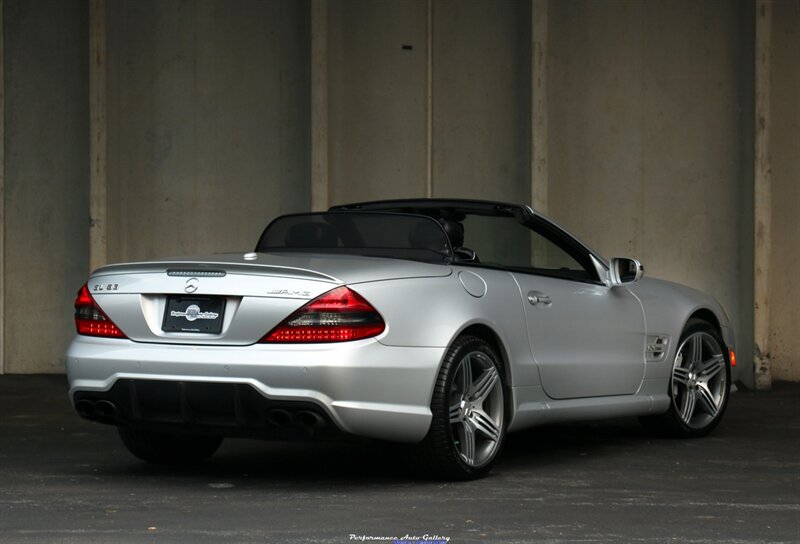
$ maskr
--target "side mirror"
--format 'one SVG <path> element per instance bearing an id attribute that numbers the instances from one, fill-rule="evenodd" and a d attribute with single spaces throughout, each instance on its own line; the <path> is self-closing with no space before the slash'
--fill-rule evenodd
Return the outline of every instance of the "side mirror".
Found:
<path id="1" fill-rule="evenodd" d="M 610 263 L 609 276 L 610 282 L 612 287 L 639 281 L 643 277 L 644 271 L 644 267 L 638 260 L 627 258 L 613 258 Z"/>

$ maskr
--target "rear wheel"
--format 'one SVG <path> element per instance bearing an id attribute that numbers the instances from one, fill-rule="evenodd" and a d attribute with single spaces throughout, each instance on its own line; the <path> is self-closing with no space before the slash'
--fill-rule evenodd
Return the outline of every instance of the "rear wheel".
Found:
<path id="1" fill-rule="evenodd" d="M 669 387 L 670 405 L 668 412 L 659 416 L 641 418 L 645 427 L 673 437 L 698 437 L 707 435 L 717 426 L 725 411 L 730 391 L 730 368 L 724 342 L 717 331 L 707 322 L 694 319 L 689 321 L 680 339 L 680 343 L 673 364 Z"/>
<path id="2" fill-rule="evenodd" d="M 219 447 L 222 441 L 221 437 L 213 437 L 163 433 L 140 430 L 127 427 L 118 427 L 118 432 L 123 443 L 130 452 L 138 458 L 149 463 L 164 465 L 187 465 L 200 463 L 211 457 Z"/>
<path id="3" fill-rule="evenodd" d="M 448 352 L 436 383 L 431 404 L 433 419 L 427 436 L 418 446 L 422 462 L 438 476 L 455 479 L 470 479 L 480 477 L 489 472 L 503 444 L 506 428 L 503 367 L 498 356 L 490 344 L 479 338 L 466 336 L 456 340 Z"/>

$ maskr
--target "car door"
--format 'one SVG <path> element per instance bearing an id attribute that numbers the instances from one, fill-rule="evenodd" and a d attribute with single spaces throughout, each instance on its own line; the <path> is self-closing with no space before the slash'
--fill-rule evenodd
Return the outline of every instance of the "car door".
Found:
<path id="1" fill-rule="evenodd" d="M 638 389 L 644 377 L 645 320 L 642 306 L 638 299 L 624 286 L 608 287 L 598 275 L 598 268 L 587 250 L 567 234 L 540 217 L 531 227 L 531 270 L 512 272 L 519 286 L 524 305 L 530 344 L 545 392 L 552 398 L 561 399 L 634 394 Z"/>
<path id="2" fill-rule="evenodd" d="M 625 286 L 609 287 L 599 276 L 599 263 L 581 243 L 547 220 L 537 216 L 524 224 L 518 220 L 500 221 L 496 218 L 467 218 L 464 229 L 483 232 L 481 236 L 473 236 L 470 242 L 478 247 L 481 263 L 506 266 L 518 284 L 525 311 L 526 323 L 531 350 L 538 367 L 543 388 L 549 397 L 559 399 L 635 394 L 642 382 L 645 368 L 645 323 L 642 304 Z M 494 246 L 485 243 L 490 237 L 495 240 Z"/>
<path id="3" fill-rule="evenodd" d="M 634 394 L 638 389 L 644 376 L 644 323 L 642 309 L 637 299 L 624 287 L 610 288 L 602 285 L 532 274 L 514 272 L 514 276 L 520 288 L 525 310 L 530 345 L 538 367 L 543 387 L 548 396 L 558 399 Z"/>

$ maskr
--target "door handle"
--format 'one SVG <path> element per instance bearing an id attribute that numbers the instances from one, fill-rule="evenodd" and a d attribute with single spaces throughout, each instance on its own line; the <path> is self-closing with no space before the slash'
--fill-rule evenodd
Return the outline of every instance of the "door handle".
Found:
<path id="1" fill-rule="evenodd" d="M 538 305 L 549 306 L 551 303 L 551 298 L 547 295 L 541 292 L 537 291 L 532 291 L 527 294 L 527 298 L 530 304 L 534 305 Z"/>

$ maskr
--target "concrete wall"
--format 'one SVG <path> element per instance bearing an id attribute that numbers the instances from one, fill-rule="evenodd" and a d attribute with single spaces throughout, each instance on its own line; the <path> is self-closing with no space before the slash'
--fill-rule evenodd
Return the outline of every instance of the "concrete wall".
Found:
<path id="1" fill-rule="evenodd" d="M 72 304 L 78 289 L 85 280 L 88 255 L 88 17 L 87 2 L 80 0 L 5 0 L 3 5 L 5 120 L 5 252 L 4 259 L 5 311 L 2 343 L 6 373 L 63 372 L 63 353 L 74 332 Z"/>
<path id="2" fill-rule="evenodd" d="M 642 260 L 648 275 L 681 282 L 716 295 L 737 325 L 741 364 L 752 365 L 752 316 L 752 224 L 741 221 L 742 211 L 752 204 L 748 197 L 752 168 L 743 149 L 743 116 L 752 115 L 752 95 L 739 81 L 744 45 L 739 31 L 742 14 L 739 2 L 696 2 L 690 0 L 658 3 L 658 10 L 646 2 L 550 2 L 548 75 L 549 93 L 550 215 L 607 256 L 631 256 Z"/>
<path id="3" fill-rule="evenodd" d="M 223 0 L 149 1 L 138 0 L 108 3 L 108 96 L 109 260 L 135 260 L 191 253 L 251 250 L 269 219 L 280 213 L 305 210 L 309 205 L 309 58 L 308 3 L 289 0 L 266 2 L 253 0 L 231 3 Z"/>
<path id="4" fill-rule="evenodd" d="M 344 0 L 329 2 L 329 36 L 328 67 L 329 89 L 329 191 L 331 204 L 383 198 L 425 197 L 426 179 L 426 83 L 427 65 L 426 2 L 419 0 L 399 2 L 392 0 Z"/>
<path id="5" fill-rule="evenodd" d="M 800 62 L 797 57 L 800 46 L 800 2 L 775 2 L 772 32 L 771 124 L 770 135 L 772 150 L 772 258 L 770 264 L 770 321 L 771 325 L 770 348 L 773 379 L 800 381 L 800 346 L 796 340 L 800 318 L 800 288 L 797 283 L 800 278 L 800 221 L 797 216 L 800 211 Z"/>
<path id="6" fill-rule="evenodd" d="M 548 1 L 547 79 L 549 214 L 608 256 L 631 255 L 644 261 L 648 274 L 684 282 L 717 295 L 737 325 L 740 363 L 748 367 L 752 359 L 754 4 L 748 0 L 692 1 Z M 310 208 L 311 118 L 310 2 L 306 0 L 116 0 L 107 4 L 109 258 L 113 261 L 251 248 L 269 217 Z M 327 1 L 328 155 L 330 204 L 366 199 L 426 196 L 430 164 L 431 195 L 531 201 L 531 5 L 530 1 L 452 0 L 331 0 Z M 5 372 L 60 371 L 64 345 L 71 335 L 72 294 L 85 278 L 88 259 L 88 6 L 84 0 L 5 0 L 5 307 Z M 775 379 L 800 379 L 800 349 L 794 339 L 800 299 L 795 281 L 800 275 L 797 173 L 800 169 L 800 70 L 797 63 L 800 0 L 774 1 L 772 73 L 773 256 L 771 262 L 772 355 Z M 50 324 L 47 342 L 41 342 L 41 323 Z"/>
<path id="7" fill-rule="evenodd" d="M 519 202 L 530 202 L 530 154 L 531 6 L 529 1 L 498 2 L 493 0 L 470 1 L 442 0 L 433 2 L 433 196 L 492 199 Z"/>
<path id="8" fill-rule="evenodd" d="M 414 1 L 335 0 L 329 3 L 329 138 L 330 192 L 332 204 L 368 199 L 421 197 L 426 195 L 428 152 L 432 159 L 433 195 L 524 201 L 529 200 L 530 114 L 530 3 L 523 0 L 513 2 L 438 0 L 432 4 L 432 135 L 429 143 L 427 132 L 428 2 Z"/>

